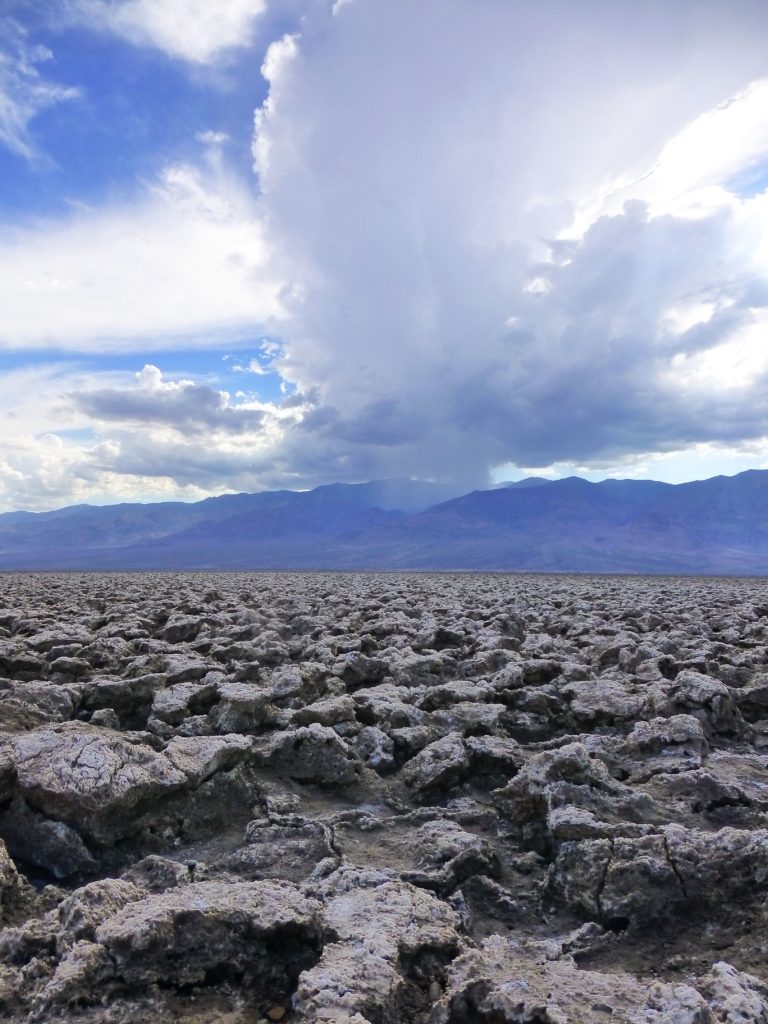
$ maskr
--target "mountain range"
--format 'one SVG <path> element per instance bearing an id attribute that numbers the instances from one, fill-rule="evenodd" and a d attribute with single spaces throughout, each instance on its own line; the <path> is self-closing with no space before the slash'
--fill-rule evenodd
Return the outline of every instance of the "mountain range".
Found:
<path id="1" fill-rule="evenodd" d="M 674 485 L 652 481 L 611 479 L 594 483 L 575 477 L 551 481 L 535 478 L 457 496 L 441 485 L 408 480 L 328 485 L 301 492 L 288 490 L 219 496 L 195 503 L 129 503 L 105 506 L 78 505 L 50 512 L 12 512 L 0 515 L 0 570 L 87 569 L 199 569 L 456 570 L 768 575 L 768 470 L 752 470 L 736 475 Z"/>

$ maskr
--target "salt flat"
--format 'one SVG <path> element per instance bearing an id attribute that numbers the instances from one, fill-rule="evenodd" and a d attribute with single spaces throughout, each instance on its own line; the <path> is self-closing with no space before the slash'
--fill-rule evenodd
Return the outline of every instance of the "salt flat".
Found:
<path id="1" fill-rule="evenodd" d="M 768 646 L 768 581 L 642 577 L 207 572 L 205 573 L 0 574 L 0 946 L 0 1015 L 7 1021 L 247 1023 L 269 1020 L 396 1024 L 766 1021 L 768 1017 Z"/>

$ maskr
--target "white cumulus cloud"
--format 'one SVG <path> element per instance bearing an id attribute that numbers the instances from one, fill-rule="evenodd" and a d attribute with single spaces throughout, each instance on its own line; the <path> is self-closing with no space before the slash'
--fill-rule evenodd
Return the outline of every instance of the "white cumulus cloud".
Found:
<path id="1" fill-rule="evenodd" d="M 257 21 L 265 9 L 265 0 L 75 0 L 74 9 L 76 16 L 89 27 L 107 30 L 137 45 L 147 45 L 163 51 L 170 57 L 201 65 L 212 64 L 233 51 L 251 44 Z"/>
<path id="2" fill-rule="evenodd" d="M 122 350 L 145 346 L 148 340 L 162 341 L 164 347 L 223 343 L 246 335 L 280 311 L 279 288 L 269 270 L 269 254 L 262 225 L 247 190 L 231 180 L 211 179 L 190 165 L 169 165 L 135 202 L 99 211 L 75 211 L 66 219 L 5 232 L 0 242 L 0 348 L 57 347 L 100 352 L 106 340 Z"/>

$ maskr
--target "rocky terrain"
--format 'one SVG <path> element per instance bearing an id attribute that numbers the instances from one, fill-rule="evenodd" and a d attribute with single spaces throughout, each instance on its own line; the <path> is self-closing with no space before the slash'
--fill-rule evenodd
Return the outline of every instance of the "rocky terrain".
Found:
<path id="1" fill-rule="evenodd" d="M 367 574 L 5 574 L 0 577 L 0 1019 L 12 1023 L 62 1020 L 76 1024 L 256 1024 L 267 1021 L 349 1024 L 715 1024 L 768 1024 L 768 582 L 719 579 Z"/>

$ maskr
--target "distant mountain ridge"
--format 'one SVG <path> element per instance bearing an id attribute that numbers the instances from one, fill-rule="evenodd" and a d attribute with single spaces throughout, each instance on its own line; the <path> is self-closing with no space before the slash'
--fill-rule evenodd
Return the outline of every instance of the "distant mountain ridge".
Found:
<path id="1" fill-rule="evenodd" d="M 454 497 L 441 485 L 405 480 L 326 485 L 306 492 L 278 491 L 220 496 L 193 503 L 120 504 L 100 507 L 80 505 L 45 513 L 13 512 L 0 515 L 0 569 L 322 569 L 461 570 L 768 575 L 768 470 L 751 470 L 740 474 L 675 485 L 649 481 L 615 479 L 592 483 L 576 477 L 550 481 L 538 477 Z"/>

